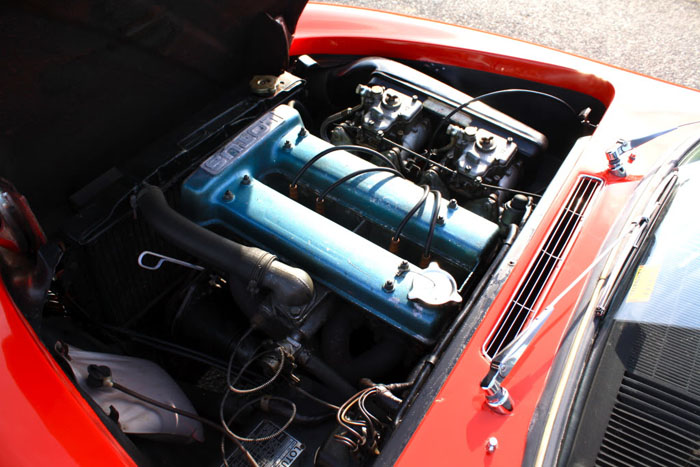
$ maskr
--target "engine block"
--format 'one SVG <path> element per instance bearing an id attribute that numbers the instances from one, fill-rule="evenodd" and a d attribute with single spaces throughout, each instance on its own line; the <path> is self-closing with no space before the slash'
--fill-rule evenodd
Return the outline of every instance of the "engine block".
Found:
<path id="1" fill-rule="evenodd" d="M 404 262 L 402 258 L 274 189 L 266 180 L 273 176 L 291 180 L 304 164 L 331 145 L 307 132 L 299 115 L 292 107 L 282 105 L 265 114 L 208 158 L 183 184 L 181 192 L 183 205 L 187 216 L 206 227 L 224 229 L 252 244 L 259 246 L 304 269 L 317 281 L 396 328 L 424 343 L 433 342 L 450 313 L 442 305 L 459 301 L 454 278 L 434 265 L 426 269 Z M 386 172 L 372 172 L 356 177 L 337 187 L 328 198 L 373 224 L 392 231 L 421 196 L 424 190 L 411 182 Z M 497 240 L 497 225 L 465 209 L 442 201 L 439 210 L 444 221 L 435 228 L 432 246 L 435 253 L 468 272 L 473 271 Z M 319 192 L 342 177 L 358 170 L 375 167 L 372 163 L 345 151 L 335 151 L 320 159 L 306 171 L 299 184 Z M 431 195 L 406 226 L 402 235 L 413 242 L 422 243 L 428 232 L 435 200 Z"/>

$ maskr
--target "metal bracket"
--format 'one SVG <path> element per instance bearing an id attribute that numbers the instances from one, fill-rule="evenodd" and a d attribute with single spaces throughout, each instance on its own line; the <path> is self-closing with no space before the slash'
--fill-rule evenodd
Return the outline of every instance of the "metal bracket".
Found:
<path id="1" fill-rule="evenodd" d="M 613 175 L 622 178 L 626 177 L 626 171 L 622 163 L 621 156 L 626 152 L 632 150 L 632 146 L 630 142 L 626 140 L 621 139 L 617 141 L 617 147 L 605 152 L 608 160 L 609 166 L 608 170 Z"/>

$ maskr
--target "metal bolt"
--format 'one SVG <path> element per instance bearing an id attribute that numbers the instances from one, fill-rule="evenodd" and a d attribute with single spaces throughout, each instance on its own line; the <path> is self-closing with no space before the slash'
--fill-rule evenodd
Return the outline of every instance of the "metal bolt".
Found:
<path id="1" fill-rule="evenodd" d="M 373 95 L 377 97 L 381 96 L 383 93 L 384 89 L 383 87 L 378 85 L 375 85 L 371 87 L 370 90 L 372 94 Z"/>
<path id="2" fill-rule="evenodd" d="M 241 181 L 242 184 L 244 185 L 248 185 L 251 183 L 251 179 L 250 176 L 246 174 L 247 175 L 244 175 Z"/>
<path id="3" fill-rule="evenodd" d="M 303 138 L 308 134 L 307 130 L 303 127 L 302 127 L 299 132 L 298 134 L 298 138 Z"/>
<path id="4" fill-rule="evenodd" d="M 493 140 L 493 136 L 482 136 L 480 139 L 480 143 L 483 145 L 488 146 Z"/>
<path id="5" fill-rule="evenodd" d="M 436 221 L 438 225 L 444 225 L 445 223 L 445 217 L 442 215 L 438 215 Z"/>
<path id="6" fill-rule="evenodd" d="M 398 267 L 398 271 L 397 272 L 396 277 L 402 276 L 404 274 L 409 271 L 410 267 L 408 261 L 403 260 Z"/>
<path id="7" fill-rule="evenodd" d="M 227 201 L 231 201 L 234 199 L 234 195 L 232 191 L 228 190 L 226 190 L 223 196 L 223 200 L 229 202 Z"/>
<path id="8" fill-rule="evenodd" d="M 498 439 L 495 437 L 489 437 L 486 443 L 486 450 L 488 454 L 494 453 L 498 446 Z"/>
<path id="9" fill-rule="evenodd" d="M 412 98 L 412 102 L 416 103 L 414 102 L 418 101 L 418 97 L 417 95 L 413 95 Z"/>
<path id="10" fill-rule="evenodd" d="M 457 209 L 458 205 L 458 203 L 456 199 L 451 199 L 448 204 L 448 208 L 451 209 Z"/>
<path id="11" fill-rule="evenodd" d="M 387 280 L 384 285 L 383 288 L 384 291 L 388 293 L 389 293 L 393 292 L 395 288 L 393 280 Z"/>
<path id="12" fill-rule="evenodd" d="M 471 126 L 469 126 L 464 130 L 464 134 L 467 141 L 474 141 L 478 130 L 477 127 Z"/>
<path id="13" fill-rule="evenodd" d="M 508 137 L 507 140 L 508 143 L 511 143 L 515 140 L 511 137 Z"/>
<path id="14" fill-rule="evenodd" d="M 292 148 L 292 144 L 291 141 L 287 140 L 286 140 L 283 145 L 283 149 L 286 150 L 290 150 Z"/>
<path id="15" fill-rule="evenodd" d="M 401 103 L 399 95 L 393 92 L 387 91 L 384 95 L 384 103 L 389 107 L 396 107 L 400 106 Z"/>

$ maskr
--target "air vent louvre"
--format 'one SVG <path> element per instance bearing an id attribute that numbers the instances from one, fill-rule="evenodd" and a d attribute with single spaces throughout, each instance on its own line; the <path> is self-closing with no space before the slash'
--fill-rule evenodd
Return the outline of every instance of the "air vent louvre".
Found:
<path id="1" fill-rule="evenodd" d="M 657 465 L 662 466 L 675 465 L 679 466 L 698 465 L 700 461 L 700 410 L 697 399 L 685 394 L 674 391 L 654 381 L 635 374 L 626 373 L 621 383 L 617 398 L 606 429 L 595 464 L 604 466 L 615 465 Z"/>
<path id="2" fill-rule="evenodd" d="M 569 246 L 577 233 L 585 213 L 602 182 L 598 179 L 586 176 L 579 178 L 575 188 L 560 213 L 552 229 L 546 238 L 537 255 L 498 324 L 484 345 L 484 353 L 491 358 L 516 337 L 521 332 L 529 318 L 535 315 L 539 305 L 539 300 L 544 294 L 558 266 L 568 251 Z"/>

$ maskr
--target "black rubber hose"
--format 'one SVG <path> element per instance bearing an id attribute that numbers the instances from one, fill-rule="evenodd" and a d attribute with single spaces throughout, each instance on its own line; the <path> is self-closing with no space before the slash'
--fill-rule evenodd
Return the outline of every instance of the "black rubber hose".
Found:
<path id="1" fill-rule="evenodd" d="M 285 404 L 278 400 L 262 397 L 264 398 L 260 398 L 259 408 L 265 412 L 275 414 L 289 419 L 292 415 L 292 411 L 289 404 Z M 304 425 L 317 425 L 330 419 L 334 419 L 336 415 L 334 412 L 318 415 L 307 415 L 296 412 L 294 414 L 293 423 Z"/>
<path id="2" fill-rule="evenodd" d="M 361 103 L 356 106 L 351 108 L 347 108 L 340 111 L 336 113 L 331 115 L 322 122 L 319 132 L 322 139 L 329 142 L 330 140 L 328 133 L 328 127 L 332 124 L 350 115 L 354 112 L 361 109 L 362 105 Z"/>
<path id="3" fill-rule="evenodd" d="M 339 146 L 334 146 L 326 149 L 320 152 L 305 163 L 293 178 L 290 184 L 292 186 L 296 186 L 301 177 L 315 162 L 329 154 L 338 151 L 345 151 L 353 153 L 361 153 L 377 157 L 383 160 L 390 166 L 398 171 L 400 170 L 399 166 L 385 155 L 375 150 L 363 146 L 349 145 L 343 145 Z"/>
<path id="4" fill-rule="evenodd" d="M 314 288 L 312 278 L 304 271 L 282 263 L 272 254 L 261 249 L 242 245 L 219 235 L 193 222 L 173 209 L 167 202 L 163 193 L 158 187 L 147 185 L 138 192 L 136 199 L 137 206 L 148 223 L 162 236 L 168 241 L 213 267 L 228 274 L 270 290 L 279 304 L 290 306 L 299 306 L 308 303 L 313 296 Z"/>
<path id="5" fill-rule="evenodd" d="M 403 178 L 405 176 L 395 169 L 386 167 L 372 167 L 355 171 L 343 177 L 335 182 L 329 186 L 321 193 L 317 199 L 320 201 L 324 201 L 326 196 L 333 190 L 342 184 L 346 182 L 351 179 L 364 174 L 378 172 L 387 172 L 399 177 Z"/>
<path id="6" fill-rule="evenodd" d="M 320 359 L 306 350 L 302 349 L 299 353 L 297 360 L 298 363 L 319 381 L 325 383 L 328 387 L 337 391 L 340 399 L 346 400 L 356 393 L 357 389 L 340 376 L 336 371 Z"/>
<path id="7" fill-rule="evenodd" d="M 450 119 L 453 116 L 475 102 L 478 102 L 493 96 L 514 93 L 523 93 L 541 96 L 558 102 L 564 106 L 577 118 L 579 114 L 576 111 L 572 106 L 562 99 L 556 96 L 544 92 L 527 89 L 504 89 L 483 94 L 472 98 L 456 107 L 442 118 L 436 128 L 432 136 L 428 147 L 432 147 L 439 132 Z"/>
<path id="8" fill-rule="evenodd" d="M 431 246 L 435 228 L 436 226 L 442 200 L 442 196 L 439 190 L 432 190 L 430 191 L 435 197 L 435 202 L 432 215 L 427 238 L 424 247 L 424 257 L 429 257 L 430 255 Z"/>
<path id="9" fill-rule="evenodd" d="M 402 220 L 399 225 L 396 229 L 392 240 L 398 241 L 401 233 L 403 229 L 408 222 L 413 216 L 416 212 L 425 202 L 429 193 L 430 189 L 428 185 L 423 185 L 424 192 L 419 199 L 414 205 L 407 213 Z"/>

